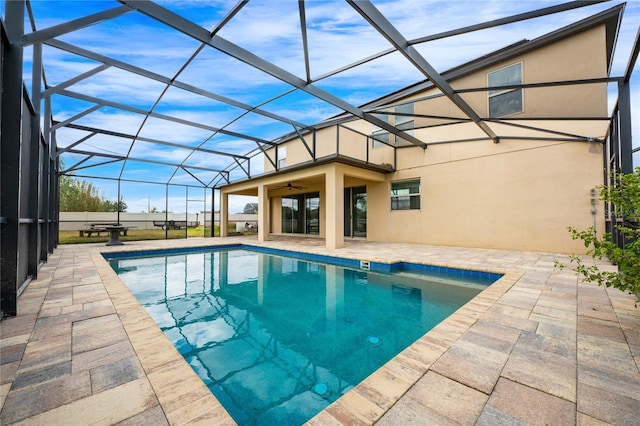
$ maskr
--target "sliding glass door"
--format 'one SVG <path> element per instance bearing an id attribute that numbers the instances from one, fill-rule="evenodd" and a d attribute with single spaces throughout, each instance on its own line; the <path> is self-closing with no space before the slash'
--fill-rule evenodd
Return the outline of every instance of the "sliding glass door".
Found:
<path id="1" fill-rule="evenodd" d="M 344 236 L 351 237 L 366 237 L 367 217 L 367 203 L 366 186 L 359 187 L 344 188 Z"/>
<path id="2" fill-rule="evenodd" d="M 282 197 L 282 233 L 302 233 L 302 229 L 303 222 L 300 220 L 303 213 L 300 209 L 301 202 L 303 200 L 301 195 Z"/>
<path id="3" fill-rule="evenodd" d="M 305 199 L 306 204 L 305 215 L 306 228 L 305 231 L 306 234 L 319 235 L 320 225 L 319 227 L 320 213 L 319 209 L 320 201 L 319 192 L 313 193 L 305 194 L 306 198 Z"/>
<path id="4" fill-rule="evenodd" d="M 319 234 L 320 226 L 319 221 L 320 216 L 319 211 L 320 199 L 318 191 L 313 193 L 299 194 L 282 197 L 282 233 Z"/>

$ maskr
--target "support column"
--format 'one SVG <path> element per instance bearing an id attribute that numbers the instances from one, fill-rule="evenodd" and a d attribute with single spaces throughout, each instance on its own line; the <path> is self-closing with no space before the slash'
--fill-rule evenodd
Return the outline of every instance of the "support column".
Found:
<path id="1" fill-rule="evenodd" d="M 228 194 L 222 191 L 220 193 L 220 237 L 228 237 Z"/>
<path id="2" fill-rule="evenodd" d="M 58 173 L 60 166 L 59 158 L 57 156 L 50 167 L 52 167 L 50 175 L 52 192 L 50 198 L 50 204 L 52 205 L 51 214 L 53 221 L 50 228 L 50 243 L 49 252 L 52 253 L 59 243 L 59 229 L 60 221 L 59 217 L 60 207 L 60 177 Z M 49 149 L 55 150 L 56 145 L 52 142 Z"/>
<path id="3" fill-rule="evenodd" d="M 46 96 L 44 102 L 45 113 L 44 126 L 44 133 L 45 141 L 48 151 L 49 176 L 48 189 L 48 252 L 53 253 L 59 242 L 59 177 L 58 172 L 59 168 L 59 158 L 57 152 L 55 135 L 51 131 L 51 103 L 50 96 Z"/>
<path id="4" fill-rule="evenodd" d="M 269 236 L 270 222 L 270 201 L 268 193 L 268 188 L 264 184 L 258 185 L 258 241 L 261 242 L 267 241 Z"/>
<path id="5" fill-rule="evenodd" d="M 0 313 L 1 317 L 17 315 L 18 272 L 19 210 L 20 165 L 22 113 L 22 81 L 23 49 L 20 44 L 20 38 L 24 32 L 24 1 L 5 1 L 5 21 L 7 34 L 10 45 L 3 45 L 4 53 L 2 68 L 2 82 L 0 114 L 0 172 L 1 177 L 0 206 L 0 257 L 2 261 L 0 268 L 1 283 L 0 288 Z M 28 252 L 21 255 L 27 256 Z"/>
<path id="6" fill-rule="evenodd" d="M 620 156 L 619 165 L 622 173 L 626 174 L 633 173 L 633 171 L 632 125 L 631 127 L 632 119 L 631 109 L 630 84 L 627 82 L 619 82 L 618 85 L 619 97 L 618 101 L 619 115 L 619 132 Z"/>
<path id="7" fill-rule="evenodd" d="M 34 113 L 31 117 L 30 135 L 29 164 L 29 179 L 28 210 L 27 214 L 30 222 L 28 226 L 29 231 L 28 242 L 28 273 L 33 279 L 37 278 L 38 267 L 40 259 L 41 244 L 40 201 L 45 195 L 39 179 L 42 172 L 42 163 L 44 160 L 42 153 L 40 122 L 41 112 L 41 95 L 42 59 L 42 46 L 40 42 L 33 45 L 32 91 L 32 105 L 34 109 Z"/>
<path id="8" fill-rule="evenodd" d="M 50 220 L 52 219 L 50 213 L 50 205 L 51 191 L 50 180 L 51 164 L 49 146 L 45 144 L 43 147 L 43 154 L 42 158 L 40 182 L 41 192 L 41 196 L 39 210 L 39 216 L 42 220 L 41 226 L 40 243 L 40 262 L 47 262 L 51 236 L 50 229 Z"/>
<path id="9" fill-rule="evenodd" d="M 326 211 L 326 231 L 325 235 L 326 241 L 326 247 L 330 249 L 335 249 L 344 247 L 344 173 L 334 165 L 325 175 Z"/>
<path id="10" fill-rule="evenodd" d="M 215 237 L 216 235 L 216 190 L 215 188 L 211 188 L 211 237 Z"/>

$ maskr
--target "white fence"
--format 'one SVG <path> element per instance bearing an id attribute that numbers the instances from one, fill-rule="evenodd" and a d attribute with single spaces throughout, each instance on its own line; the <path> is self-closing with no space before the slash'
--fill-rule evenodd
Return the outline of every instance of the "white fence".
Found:
<path id="1" fill-rule="evenodd" d="M 161 226 L 167 221 L 199 223 L 202 225 L 205 223 L 205 218 L 203 214 L 168 213 L 120 213 L 120 223 L 125 226 L 140 229 L 161 229 Z M 60 212 L 60 230 L 79 230 L 84 229 L 92 224 L 100 224 L 115 223 L 119 220 L 117 212 Z M 206 220 L 210 222 L 211 218 L 208 214 Z M 159 225 L 154 227 L 154 222 Z"/>
<path id="2" fill-rule="evenodd" d="M 206 225 L 210 226 L 211 218 L 211 212 L 205 213 L 167 213 L 120 213 L 120 223 L 124 226 L 139 229 L 161 229 L 161 225 L 167 222 L 172 223 L 187 222 L 192 225 L 198 222 L 200 226 Z M 85 229 L 92 224 L 109 224 L 118 222 L 118 216 L 117 212 L 60 212 L 60 230 L 64 231 Z M 244 231 L 246 224 L 257 227 L 257 215 L 245 214 L 233 214 L 229 216 L 229 222 L 235 222 L 237 231 Z M 215 220 L 219 222 L 219 213 L 215 212 Z"/>

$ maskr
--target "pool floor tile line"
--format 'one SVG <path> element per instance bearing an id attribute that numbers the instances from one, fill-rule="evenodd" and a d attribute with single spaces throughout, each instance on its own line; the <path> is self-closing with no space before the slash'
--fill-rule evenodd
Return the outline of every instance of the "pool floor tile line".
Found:
<path id="1" fill-rule="evenodd" d="M 101 252 L 135 251 L 228 244 L 248 244 L 275 249 L 382 262 L 404 261 L 503 273 L 503 277 L 308 422 L 313 425 L 368 424 L 392 425 L 455 424 L 493 425 L 498 424 L 634 424 L 640 417 L 640 308 L 634 307 L 634 297 L 619 291 L 580 283 L 571 271 L 553 269 L 554 259 L 567 262 L 568 256 L 543 253 L 369 242 L 361 240 L 347 241 L 344 249 L 327 250 L 322 239 L 275 236 L 262 244 L 252 237 L 133 242 L 115 248 L 97 244 L 59 246 L 18 300 L 18 316 L 0 321 L 0 424 L 183 424 L 227 425 L 234 422 L 105 261 Z"/>

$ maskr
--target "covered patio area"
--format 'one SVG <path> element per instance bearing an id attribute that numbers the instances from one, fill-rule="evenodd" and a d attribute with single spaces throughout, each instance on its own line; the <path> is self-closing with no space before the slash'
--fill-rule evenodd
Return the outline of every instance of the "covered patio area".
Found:
<path id="1" fill-rule="evenodd" d="M 272 236 L 286 234 L 297 234 L 314 235 L 324 238 L 326 249 L 335 249 L 345 247 L 345 237 L 366 236 L 366 189 L 367 185 L 385 183 L 385 174 L 392 169 L 372 164 L 362 164 L 346 157 L 333 157 L 326 160 L 317 162 L 310 166 L 305 164 L 282 170 L 277 174 L 260 177 L 224 186 L 220 192 L 221 218 L 221 237 L 228 237 L 228 200 L 230 195 L 250 195 L 258 197 L 258 241 L 263 242 L 268 241 Z M 360 193 L 364 194 L 364 215 L 357 226 L 353 208 L 354 198 L 349 188 L 361 188 Z M 354 233 L 356 227 L 365 228 L 365 235 Z M 289 205 L 286 200 L 293 200 Z"/>
<path id="2" fill-rule="evenodd" d="M 272 235 L 265 242 L 252 237 L 135 242 L 116 247 L 93 244 L 59 246 L 18 300 L 18 315 L 2 321 L 2 368 L 0 424 L 156 424 L 234 424 L 229 416 L 162 333 L 103 258 L 103 252 L 203 246 L 239 243 L 366 260 L 390 262 L 399 260 L 504 273 L 500 279 L 310 421 L 310 424 L 636 424 L 640 411 L 640 309 L 634 307 L 634 297 L 615 290 L 578 282 L 573 272 L 554 269 L 553 260 L 568 261 L 567 256 L 546 253 L 382 243 L 348 239 L 341 250 L 328 249 L 323 238 L 294 238 Z"/>

